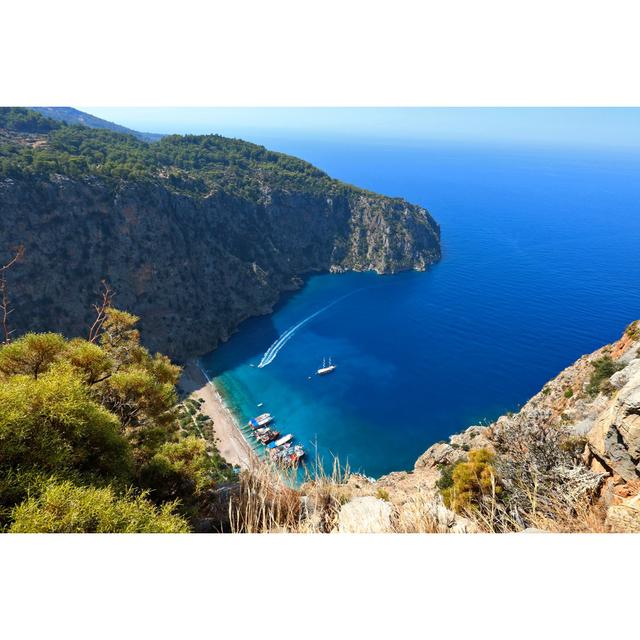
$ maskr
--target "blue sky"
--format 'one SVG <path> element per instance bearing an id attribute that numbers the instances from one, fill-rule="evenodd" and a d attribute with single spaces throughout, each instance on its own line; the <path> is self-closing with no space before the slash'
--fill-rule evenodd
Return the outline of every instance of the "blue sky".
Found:
<path id="1" fill-rule="evenodd" d="M 490 141 L 498 143 L 516 143 L 559 144 L 571 146 L 599 146 L 640 149 L 640 109 L 621 108 L 326 108 L 243 107 L 239 108 L 185 108 L 151 107 L 120 108 L 78 107 L 82 110 L 137 130 L 161 133 L 214 133 L 251 139 L 253 133 L 316 137 L 353 136 L 374 139 L 481 141 Z"/>

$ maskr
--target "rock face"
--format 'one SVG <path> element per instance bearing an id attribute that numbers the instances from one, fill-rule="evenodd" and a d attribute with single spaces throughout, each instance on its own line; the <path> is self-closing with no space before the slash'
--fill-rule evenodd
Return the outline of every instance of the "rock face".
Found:
<path id="1" fill-rule="evenodd" d="M 622 385 L 610 404 L 598 417 L 588 436 L 589 445 L 593 454 L 629 483 L 640 478 L 640 359 L 634 359 L 623 370 L 613 375 L 610 382 L 614 386 Z"/>
<path id="2" fill-rule="evenodd" d="M 320 193 L 272 187 L 266 179 L 254 199 L 217 190 L 201 198 L 178 192 L 160 181 L 107 181 L 96 176 L 74 177 L 53 174 L 46 178 L 28 175 L 0 179 L 0 261 L 8 257 L 11 246 L 25 245 L 25 259 L 11 271 L 9 281 L 14 312 L 12 321 L 15 332 L 52 330 L 70 335 L 85 335 L 92 314 L 91 305 L 98 300 L 101 279 L 106 279 L 116 291 L 114 304 L 141 317 L 141 327 L 147 346 L 181 360 L 212 350 L 220 340 L 226 340 L 243 319 L 270 311 L 282 293 L 302 286 L 301 276 L 315 272 L 352 270 L 391 273 L 409 269 L 422 270 L 440 258 L 439 227 L 425 209 L 397 200 L 355 190 Z"/>
<path id="3" fill-rule="evenodd" d="M 391 531 L 391 519 L 392 509 L 390 505 L 386 502 L 371 496 L 366 496 L 353 499 L 341 507 L 339 515 L 339 520 L 338 531 L 341 533 L 383 533 Z"/>

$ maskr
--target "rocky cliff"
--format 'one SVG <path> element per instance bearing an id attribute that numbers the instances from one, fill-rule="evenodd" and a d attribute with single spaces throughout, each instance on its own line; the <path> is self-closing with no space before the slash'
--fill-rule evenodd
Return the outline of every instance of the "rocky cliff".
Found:
<path id="1" fill-rule="evenodd" d="M 242 142 L 214 136 L 169 137 L 152 144 L 110 132 L 63 126 L 45 134 L 0 130 L 0 240 L 0 262 L 7 258 L 12 246 L 25 245 L 25 259 L 10 272 L 9 284 L 14 310 L 12 325 L 17 332 L 53 330 L 69 335 L 85 334 L 103 278 L 116 290 L 115 305 L 139 316 L 147 345 L 180 360 L 207 352 L 229 336 L 243 319 L 269 311 L 283 292 L 300 287 L 303 275 L 321 271 L 370 270 L 383 273 L 425 268 L 440 258 L 439 227 L 426 210 L 398 199 L 387 198 L 338 183 L 307 163 Z"/>

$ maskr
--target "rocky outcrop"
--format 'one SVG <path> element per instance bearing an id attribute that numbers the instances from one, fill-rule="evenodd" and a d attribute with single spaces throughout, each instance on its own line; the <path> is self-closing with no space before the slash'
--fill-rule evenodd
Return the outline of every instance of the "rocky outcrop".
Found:
<path id="1" fill-rule="evenodd" d="M 386 533 L 391 531 L 391 521 L 392 509 L 390 505 L 383 500 L 370 496 L 359 497 L 354 498 L 341 507 L 339 514 L 338 533 Z"/>
<path id="2" fill-rule="evenodd" d="M 85 335 L 103 278 L 118 292 L 113 304 L 139 316 L 147 345 L 181 361 L 211 350 L 249 316 L 270 312 L 282 293 L 302 286 L 301 276 L 315 272 L 352 270 L 391 273 L 409 269 L 424 269 L 440 258 L 439 228 L 426 210 L 398 199 L 392 199 L 340 186 L 328 187 L 325 193 L 273 186 L 266 177 L 261 183 L 260 192 L 251 197 L 217 189 L 201 197 L 181 193 L 161 179 L 108 181 L 96 176 L 74 177 L 52 174 L 47 178 L 24 175 L 0 180 L 0 259 L 7 257 L 12 246 L 25 245 L 25 260 L 10 272 L 10 291 L 15 310 L 11 321 L 16 332 L 52 330 L 69 335 Z"/>
<path id="3" fill-rule="evenodd" d="M 610 378 L 611 385 L 619 389 L 612 400 L 597 418 L 593 427 L 588 434 L 589 447 L 594 456 L 626 481 L 630 482 L 640 478 L 640 359 L 634 359 L 622 370 Z"/>

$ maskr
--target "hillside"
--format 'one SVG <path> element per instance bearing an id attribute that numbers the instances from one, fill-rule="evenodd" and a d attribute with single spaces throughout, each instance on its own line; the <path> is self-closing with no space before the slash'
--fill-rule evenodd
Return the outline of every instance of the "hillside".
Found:
<path id="1" fill-rule="evenodd" d="M 59 123 L 27 109 L 0 109 L 0 255 L 3 261 L 17 244 L 25 247 L 25 259 L 10 272 L 10 283 L 13 305 L 12 326 L 18 332 L 48 330 L 79 336 L 85 329 L 103 278 L 116 290 L 116 305 L 139 315 L 147 346 L 181 360 L 210 350 L 228 337 L 245 318 L 270 311 L 283 292 L 300 287 L 304 275 L 320 271 L 371 270 L 386 274 L 408 269 L 425 269 L 440 258 L 439 227 L 426 210 L 400 199 L 388 198 L 336 181 L 306 162 L 243 141 L 216 136 L 167 136 L 152 145 L 131 135 Z"/>
<path id="2" fill-rule="evenodd" d="M 158 134 L 143 132 L 139 132 L 70 107 L 31 107 L 31 109 L 48 118 L 71 125 L 79 125 L 99 129 L 104 129 L 114 131 L 120 133 L 132 135 L 142 140 L 150 142 L 156 141 L 162 138 L 162 134 Z"/>

